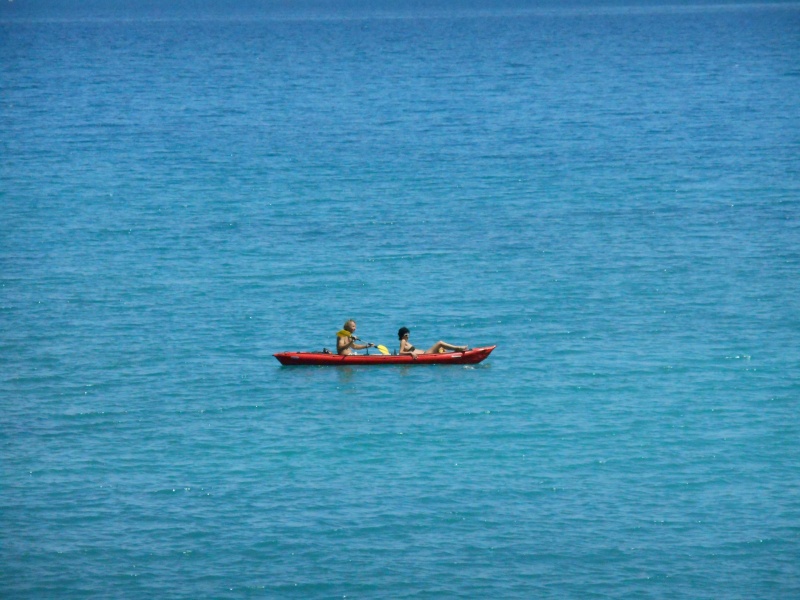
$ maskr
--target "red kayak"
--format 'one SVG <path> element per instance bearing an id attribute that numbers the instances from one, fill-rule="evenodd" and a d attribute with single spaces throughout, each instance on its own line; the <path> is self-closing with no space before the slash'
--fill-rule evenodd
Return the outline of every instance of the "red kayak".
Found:
<path id="1" fill-rule="evenodd" d="M 282 365 L 307 365 L 330 366 L 359 365 L 392 365 L 396 364 L 411 365 L 440 364 L 451 364 L 455 365 L 476 364 L 486 359 L 496 346 L 470 349 L 464 352 L 452 352 L 436 354 L 427 354 L 419 355 L 416 359 L 410 355 L 385 355 L 381 354 L 361 355 L 341 355 L 318 352 L 282 352 L 274 355 Z"/>

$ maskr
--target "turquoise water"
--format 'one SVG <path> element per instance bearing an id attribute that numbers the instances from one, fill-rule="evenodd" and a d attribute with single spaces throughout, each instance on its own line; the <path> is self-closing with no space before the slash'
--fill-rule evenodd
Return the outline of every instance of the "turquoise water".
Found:
<path id="1" fill-rule="evenodd" d="M 655 3 L 604 6 L 438 3 L 399 9 L 376 3 L 181 5 L 89 3 L 71 7 L 19 0 L 0 6 L 0 366 L 0 584 L 7 598 L 791 598 L 800 596 L 800 208 L 800 4 L 671 5 Z M 322 368 L 280 367 L 272 353 L 334 346 L 336 331 L 352 316 L 363 339 L 397 348 L 396 329 L 410 327 L 412 343 L 498 344 L 490 359 L 475 367 Z"/>

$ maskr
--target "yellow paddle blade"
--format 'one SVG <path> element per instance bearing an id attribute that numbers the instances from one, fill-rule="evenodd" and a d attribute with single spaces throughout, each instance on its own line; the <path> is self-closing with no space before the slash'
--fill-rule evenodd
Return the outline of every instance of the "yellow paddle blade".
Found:
<path id="1" fill-rule="evenodd" d="M 338 330 L 337 335 L 339 337 L 350 337 L 353 335 L 348 331 L 343 329 L 339 331 Z"/>
<path id="2" fill-rule="evenodd" d="M 390 353 L 387 347 L 383 345 L 377 345 L 376 347 L 381 354 L 385 355 L 389 355 Z"/>

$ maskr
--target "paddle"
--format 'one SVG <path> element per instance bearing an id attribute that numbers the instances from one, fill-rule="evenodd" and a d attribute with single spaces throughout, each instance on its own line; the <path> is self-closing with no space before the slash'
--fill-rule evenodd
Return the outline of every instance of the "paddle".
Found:
<path id="1" fill-rule="evenodd" d="M 362 341 L 357 337 L 350 332 L 344 329 L 337 332 L 337 336 L 342 337 L 351 337 L 355 341 Z M 372 343 L 368 343 L 375 347 L 381 354 L 389 356 L 390 352 L 386 346 L 382 345 L 377 345 Z"/>
<path id="2" fill-rule="evenodd" d="M 372 343 L 367 342 L 369 343 L 366 344 L 370 344 L 378 350 L 381 354 L 385 355 L 389 355 L 391 353 L 390 352 L 386 346 Z M 360 338 L 353 336 L 353 339 L 357 341 L 361 341 Z M 368 347 L 367 350 L 368 352 Z"/>

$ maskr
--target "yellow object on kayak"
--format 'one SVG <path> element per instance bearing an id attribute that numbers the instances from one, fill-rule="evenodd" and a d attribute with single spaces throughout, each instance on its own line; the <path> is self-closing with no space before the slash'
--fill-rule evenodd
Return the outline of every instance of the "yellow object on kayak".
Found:
<path id="1" fill-rule="evenodd" d="M 376 347 L 381 354 L 385 355 L 389 355 L 390 353 L 388 349 L 388 348 L 383 345 L 377 345 Z"/>

